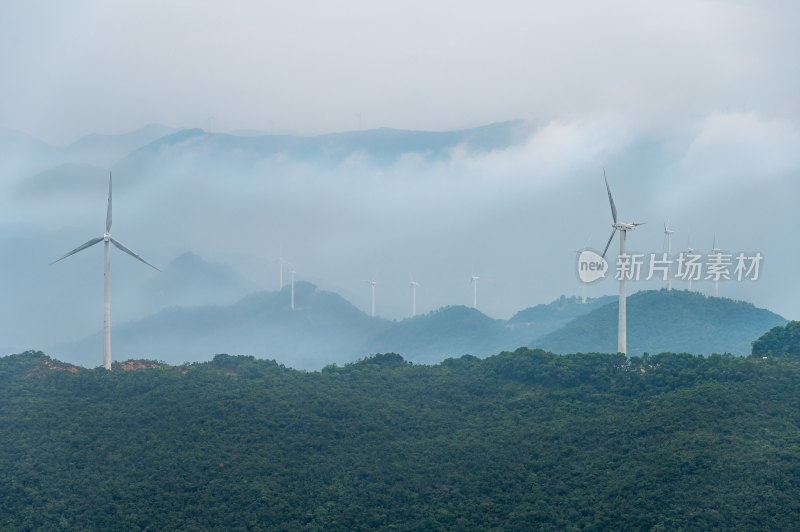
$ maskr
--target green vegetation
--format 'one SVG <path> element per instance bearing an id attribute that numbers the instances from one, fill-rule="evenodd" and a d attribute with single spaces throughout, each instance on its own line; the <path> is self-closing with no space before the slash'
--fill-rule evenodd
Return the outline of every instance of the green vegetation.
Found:
<path id="1" fill-rule="evenodd" d="M 638 291 L 627 298 L 627 354 L 640 356 L 646 353 L 675 352 L 689 352 L 698 354 L 727 353 L 743 356 L 750 355 L 752 341 L 773 327 L 785 324 L 787 320 L 776 314 L 748 303 L 721 297 L 717 298 L 683 290 Z M 618 300 L 575 319 L 560 329 L 536 339 L 528 345 L 558 353 L 570 353 L 596 351 L 614 352 L 617 348 Z"/>
<path id="2" fill-rule="evenodd" d="M 800 369 L 797 358 L 772 359 L 666 354 L 630 358 L 601 354 L 559 356 L 539 350 L 518 349 L 481 360 L 469 355 L 434 366 L 414 366 L 395 354 L 379 355 L 351 364 L 308 374 L 251 357 L 216 356 L 212 362 L 175 367 L 150 362 L 115 364 L 113 371 L 80 369 L 32 352 L 0 358 L 0 529 L 161 530 L 399 530 L 625 529 L 630 530 L 793 529 L 800 518 Z"/>
<path id="3" fill-rule="evenodd" d="M 790 358 L 795 359 L 800 358 L 800 322 L 796 321 L 792 321 L 782 327 L 778 326 L 773 328 L 753 343 L 752 355 L 759 357 L 773 357 Z"/>

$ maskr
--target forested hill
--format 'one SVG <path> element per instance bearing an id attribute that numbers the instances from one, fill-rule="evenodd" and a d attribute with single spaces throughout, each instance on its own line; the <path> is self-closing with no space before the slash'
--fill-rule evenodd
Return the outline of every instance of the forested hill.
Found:
<path id="1" fill-rule="evenodd" d="M 778 326 L 773 328 L 753 343 L 752 356 L 767 357 L 794 358 L 800 357 L 800 322 L 796 321 L 791 321 L 782 327 Z"/>
<path id="2" fill-rule="evenodd" d="M 796 357 L 768 358 L 663 354 L 643 358 L 598 354 L 561 356 L 523 349 L 482 359 L 467 356 L 434 366 L 414 366 L 394 354 L 379 355 L 342 367 L 330 366 L 319 372 L 303 372 L 248 357 L 216 356 L 213 361 L 177 367 L 145 362 L 114 364 L 113 371 L 77 368 L 34 352 L 0 358 L 0 530 L 200 530 L 547 529 L 710 530 L 793 530 L 800 516 L 800 366 Z"/>
<path id="3" fill-rule="evenodd" d="M 627 353 L 634 355 L 665 352 L 689 352 L 697 354 L 728 353 L 743 356 L 751 354 L 751 342 L 773 327 L 786 324 L 786 319 L 770 311 L 756 307 L 750 303 L 681 290 L 639 291 L 629 296 L 627 302 Z M 530 346 L 560 353 L 593 352 L 615 352 L 617 347 L 618 300 L 575 319 L 560 329 L 536 339 Z"/>

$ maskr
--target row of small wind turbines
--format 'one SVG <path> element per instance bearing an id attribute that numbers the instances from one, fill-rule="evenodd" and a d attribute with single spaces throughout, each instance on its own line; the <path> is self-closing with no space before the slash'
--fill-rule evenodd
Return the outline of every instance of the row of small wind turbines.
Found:
<path id="1" fill-rule="evenodd" d="M 416 317 L 416 291 L 420 283 L 412 279 L 410 282 L 412 293 L 412 317 Z M 370 285 L 371 297 L 371 317 L 375 317 L 375 288 L 378 283 L 374 279 L 366 282 Z M 279 290 L 283 291 L 283 266 L 287 265 L 291 266 L 291 262 L 286 261 L 281 255 L 278 260 L 279 264 Z M 290 291 L 291 295 L 290 304 L 291 309 L 295 310 L 294 285 L 296 270 L 290 269 L 291 279 L 291 287 Z M 477 308 L 477 282 L 480 277 L 472 275 L 470 281 L 473 288 L 473 301 L 472 308 Z"/>

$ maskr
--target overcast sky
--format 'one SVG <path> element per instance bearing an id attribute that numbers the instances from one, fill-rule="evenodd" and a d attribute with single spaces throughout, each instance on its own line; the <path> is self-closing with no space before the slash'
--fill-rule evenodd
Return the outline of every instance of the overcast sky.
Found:
<path id="1" fill-rule="evenodd" d="M 713 112 L 754 112 L 762 119 L 798 119 L 797 27 L 800 17 L 798 2 L 696 1 L 579 1 L 547 2 L 401 1 L 280 2 L 152 1 L 118 2 L 105 0 L 5 2 L 0 9 L 0 102 L 0 127 L 18 129 L 55 144 L 66 144 L 88 133 L 120 133 L 153 123 L 227 131 L 245 129 L 291 131 L 303 134 L 380 127 L 443 130 L 517 118 L 533 121 L 567 120 L 610 115 L 638 126 L 679 129 Z"/>

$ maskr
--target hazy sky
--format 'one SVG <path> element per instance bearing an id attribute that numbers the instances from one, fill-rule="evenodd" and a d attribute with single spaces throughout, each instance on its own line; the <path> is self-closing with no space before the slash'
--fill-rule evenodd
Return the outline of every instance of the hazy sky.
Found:
<path id="1" fill-rule="evenodd" d="M 279 174 L 201 174 L 202 168 L 174 175 L 131 176 L 115 196 L 115 235 L 154 262 L 164 266 L 186 250 L 242 269 L 254 257 L 256 266 L 242 270 L 263 287 L 275 288 L 279 248 L 298 266 L 298 276 L 337 291 L 366 311 L 369 307 L 367 278 L 379 276 L 378 314 L 395 319 L 409 315 L 409 278 L 421 281 L 417 307 L 427 312 L 447 304 L 471 304 L 470 274 L 481 275 L 479 308 L 490 316 L 507 318 L 522 308 L 581 291 L 574 270 L 574 251 L 590 239 L 590 247 L 603 249 L 611 219 L 601 173 L 607 167 L 621 216 L 650 222 L 630 236 L 630 245 L 650 253 L 663 249 L 662 221 L 670 217 L 677 232 L 674 248 L 709 248 L 716 232 L 718 244 L 731 251 L 761 251 L 765 257 L 763 279 L 753 285 L 727 284 L 722 294 L 744 299 L 795 319 L 800 318 L 796 276 L 800 254 L 793 232 L 800 228 L 800 71 L 797 67 L 799 2 L 698 1 L 516 2 L 424 1 L 255 2 L 117 1 L 4 2 L 0 9 L 0 129 L 19 130 L 61 147 L 91 133 L 122 134 L 153 123 L 223 132 L 250 130 L 307 134 L 385 127 L 442 131 L 514 119 L 524 119 L 529 136 L 507 149 L 481 154 L 453 151 L 449 160 L 428 163 L 409 157 L 386 169 L 362 164 L 357 153 L 344 165 L 310 172 L 303 161 L 289 161 Z M 96 315 L 73 310 L 82 286 L 103 287 L 91 265 L 100 266 L 98 251 L 52 270 L 43 265 L 100 231 L 105 211 L 105 168 L 91 191 L 17 201 L 15 185 L 44 169 L 20 166 L 8 155 L 0 188 L 0 238 L 8 245 L 0 289 L 7 304 L 0 309 L 0 334 L 19 336 L 10 345 L 25 347 L 60 323 L 59 342 L 98 330 Z M 151 273 L 120 260 L 115 292 L 133 291 Z M 613 281 L 590 287 L 590 296 L 616 292 Z M 27 289 L 9 271 L 25 270 Z M 66 315 L 85 320 L 78 325 L 58 322 Z"/>
<path id="2" fill-rule="evenodd" d="M 609 115 L 633 124 L 667 129 L 684 127 L 711 112 L 754 112 L 762 120 L 799 118 L 796 28 L 800 17 L 798 2 L 696 1 L 579 1 L 549 2 L 397 1 L 283 2 L 149 1 L 121 2 L 55 1 L 7 2 L 0 8 L 0 127 L 22 130 L 49 142 L 63 145 L 91 132 L 120 133 L 153 122 L 223 131 L 246 129 L 292 131 L 304 134 L 386 126 L 413 129 L 443 130 L 519 118 L 531 121 L 568 120 Z"/>

